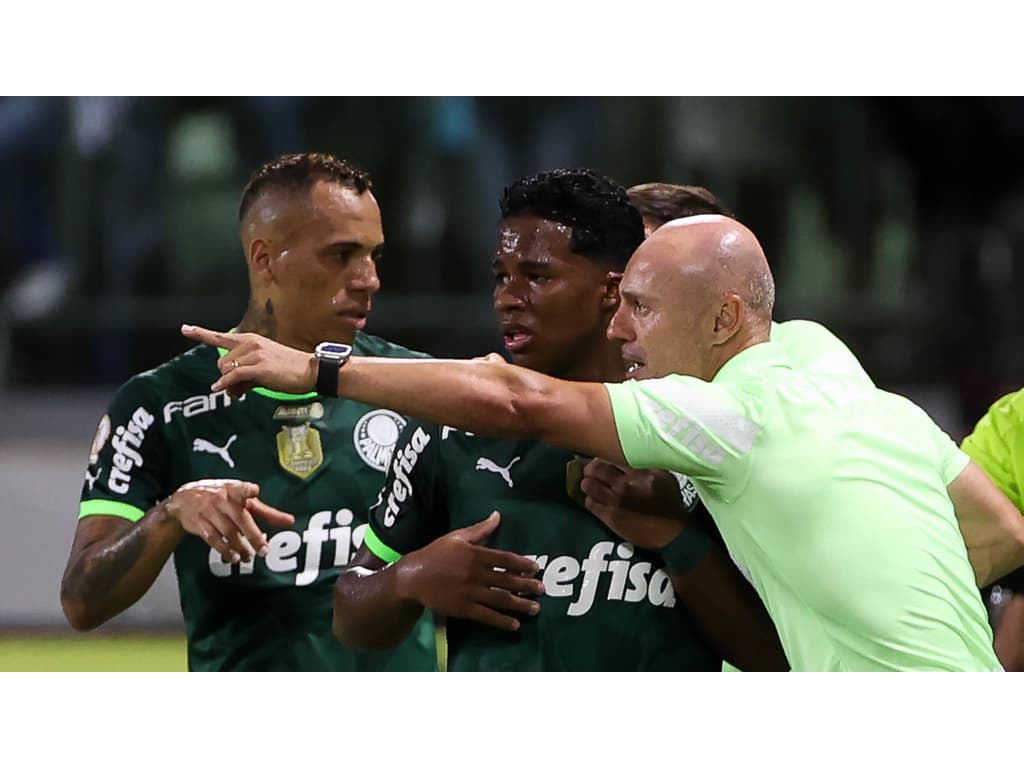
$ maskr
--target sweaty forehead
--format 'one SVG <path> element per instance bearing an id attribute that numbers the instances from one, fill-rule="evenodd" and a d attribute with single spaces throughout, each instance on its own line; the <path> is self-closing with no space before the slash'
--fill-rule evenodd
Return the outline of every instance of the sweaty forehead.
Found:
<path id="1" fill-rule="evenodd" d="M 320 215 L 338 219 L 345 218 L 361 223 L 379 221 L 380 213 L 374 196 L 368 191 L 360 193 L 348 187 L 335 183 L 321 181 L 316 183 L 311 190 L 310 201 L 313 209 Z"/>
<path id="2" fill-rule="evenodd" d="M 497 257 L 508 257 L 538 259 L 564 258 L 571 254 L 570 247 L 572 232 L 571 228 L 565 225 L 535 216 L 516 216 L 504 219 L 500 222 L 497 250 Z"/>
<path id="3" fill-rule="evenodd" d="M 370 192 L 359 193 L 336 183 L 318 182 L 307 195 L 291 201 L 285 210 L 282 225 L 288 232 L 289 239 L 296 238 L 307 240 L 348 240 L 374 246 L 383 240 L 381 217 L 376 201 Z"/>
<path id="4" fill-rule="evenodd" d="M 650 258 L 646 253 L 637 252 L 628 262 L 621 282 L 620 290 L 625 293 L 649 295 L 654 292 L 657 286 L 664 281 L 665 276 L 663 264 L 659 269 L 658 260 Z"/>

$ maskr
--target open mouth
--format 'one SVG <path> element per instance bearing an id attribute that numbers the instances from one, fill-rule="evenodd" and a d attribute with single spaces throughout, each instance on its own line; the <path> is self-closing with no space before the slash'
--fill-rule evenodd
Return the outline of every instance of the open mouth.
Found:
<path id="1" fill-rule="evenodd" d="M 515 352 L 520 351 L 526 347 L 534 337 L 532 333 L 522 329 L 512 329 L 504 331 L 504 341 L 505 349 L 510 352 Z"/>
<path id="2" fill-rule="evenodd" d="M 634 360 L 625 360 L 626 366 L 626 374 L 627 378 L 632 379 L 640 378 L 642 376 L 642 372 L 646 366 L 641 362 Z"/>

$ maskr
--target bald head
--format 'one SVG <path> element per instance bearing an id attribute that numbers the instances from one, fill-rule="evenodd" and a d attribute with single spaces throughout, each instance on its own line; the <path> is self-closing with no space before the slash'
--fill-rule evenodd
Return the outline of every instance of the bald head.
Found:
<path id="1" fill-rule="evenodd" d="M 657 248 L 657 258 L 667 264 L 673 263 L 693 277 L 701 277 L 708 290 L 719 295 L 736 294 L 751 312 L 751 318 L 766 324 L 770 323 L 775 294 L 774 281 L 762 248 L 755 235 L 747 227 L 733 219 L 718 215 L 701 215 L 671 221 L 657 230 L 635 254 L 639 257 L 649 245 Z"/>
<path id="2" fill-rule="evenodd" d="M 623 356 L 636 378 L 661 376 L 676 373 L 711 380 L 725 362 L 752 345 L 768 341 L 775 286 L 763 252 L 753 233 L 739 222 L 720 215 L 703 215 L 670 221 L 646 239 L 630 259 L 620 285 L 621 304 L 609 328 L 609 335 L 623 341 Z"/>

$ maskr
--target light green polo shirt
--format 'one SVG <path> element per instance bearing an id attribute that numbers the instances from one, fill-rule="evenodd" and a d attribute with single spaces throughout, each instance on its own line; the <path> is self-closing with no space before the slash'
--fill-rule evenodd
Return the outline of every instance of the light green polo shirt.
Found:
<path id="1" fill-rule="evenodd" d="M 816 365 L 836 353 L 834 336 L 806 328 L 784 339 L 759 344 L 730 359 L 711 383 L 685 376 L 607 385 L 622 449 L 631 466 L 668 468 L 690 476 L 713 516 L 733 557 L 749 572 L 776 625 L 793 670 L 998 670 L 991 633 L 947 489 L 969 460 L 918 406 L 899 396 L 875 388 L 866 375 L 838 364 Z"/>

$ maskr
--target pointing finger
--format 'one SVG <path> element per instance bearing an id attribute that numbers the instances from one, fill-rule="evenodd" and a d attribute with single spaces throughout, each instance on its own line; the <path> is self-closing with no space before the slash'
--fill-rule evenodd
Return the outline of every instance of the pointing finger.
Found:
<path id="1" fill-rule="evenodd" d="M 231 334 L 227 334 L 210 330 L 202 327 L 184 324 L 180 327 L 182 335 L 195 341 L 212 345 L 228 349 L 232 349 L 237 343 L 237 339 L 233 339 Z"/>

